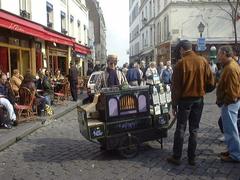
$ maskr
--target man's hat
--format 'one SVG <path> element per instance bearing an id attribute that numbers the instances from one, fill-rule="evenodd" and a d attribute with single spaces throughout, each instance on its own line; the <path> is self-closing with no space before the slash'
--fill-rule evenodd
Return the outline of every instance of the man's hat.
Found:
<path id="1" fill-rule="evenodd" d="M 107 56 L 107 61 L 112 60 L 117 61 L 118 58 L 117 55 L 111 54 Z"/>

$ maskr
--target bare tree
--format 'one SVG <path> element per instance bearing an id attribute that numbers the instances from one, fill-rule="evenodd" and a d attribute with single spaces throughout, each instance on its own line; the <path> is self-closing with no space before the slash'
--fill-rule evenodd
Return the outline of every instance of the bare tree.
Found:
<path id="1" fill-rule="evenodd" d="M 238 48 L 238 44 L 237 27 L 237 22 L 240 18 L 240 13 L 239 15 L 238 11 L 240 8 L 240 0 L 227 0 L 228 3 L 230 7 L 230 10 L 228 10 L 224 8 L 220 5 L 219 4 L 219 8 L 225 12 L 230 16 L 232 23 L 234 31 L 235 41 L 234 47 L 235 51 L 239 54 L 240 53 L 240 49 Z"/>

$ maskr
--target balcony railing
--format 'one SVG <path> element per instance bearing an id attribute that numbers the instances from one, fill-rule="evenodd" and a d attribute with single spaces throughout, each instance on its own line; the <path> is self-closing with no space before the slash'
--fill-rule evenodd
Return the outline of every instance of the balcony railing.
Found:
<path id="1" fill-rule="evenodd" d="M 29 19 L 31 18 L 31 14 L 25 10 L 21 10 L 20 8 L 20 16 L 24 18 Z"/>

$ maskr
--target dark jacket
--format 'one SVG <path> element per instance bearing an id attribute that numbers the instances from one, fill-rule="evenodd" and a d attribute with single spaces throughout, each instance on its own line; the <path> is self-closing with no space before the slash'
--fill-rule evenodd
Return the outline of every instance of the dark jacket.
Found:
<path id="1" fill-rule="evenodd" d="M 43 95 L 45 96 L 53 94 L 53 89 L 50 81 L 48 77 L 46 76 L 45 75 L 43 79 L 39 79 L 37 82 L 37 89 L 40 89 L 44 91 L 44 94 Z"/>
<path id="2" fill-rule="evenodd" d="M 127 76 L 126 77 L 128 81 L 128 82 L 135 81 L 139 81 L 140 79 L 140 74 L 138 69 L 136 68 L 131 68 L 127 71 Z"/>
<path id="3" fill-rule="evenodd" d="M 20 87 L 24 87 L 27 88 L 32 92 L 36 91 L 36 89 L 35 82 L 33 81 L 24 81 L 24 79 Z"/>
<path id="4" fill-rule="evenodd" d="M 78 80 L 78 71 L 75 65 L 72 65 L 70 69 L 69 70 L 69 79 L 70 83 L 73 82 L 77 82 Z"/>
<path id="5" fill-rule="evenodd" d="M 5 82 L 7 83 L 5 84 L 0 83 L 0 95 L 4 95 L 10 102 L 13 106 L 15 103 L 15 97 L 13 91 L 10 90 L 11 87 L 9 86 L 11 86 L 9 82 Z"/>
<path id="6" fill-rule="evenodd" d="M 8 95 L 8 90 L 7 86 L 1 83 L 0 84 L 0 95 L 3 95 L 7 97 Z"/>

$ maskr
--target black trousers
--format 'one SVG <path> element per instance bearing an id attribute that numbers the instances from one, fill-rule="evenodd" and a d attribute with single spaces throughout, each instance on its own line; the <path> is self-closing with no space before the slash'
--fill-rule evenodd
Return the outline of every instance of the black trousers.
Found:
<path id="1" fill-rule="evenodd" d="M 177 123 L 175 132 L 174 137 L 173 154 L 173 158 L 180 159 L 182 155 L 182 151 L 184 140 L 184 136 L 187 124 L 188 121 L 189 123 L 189 130 L 188 149 L 188 158 L 190 159 L 194 159 L 195 157 L 195 153 L 197 145 L 197 134 L 202 113 L 203 107 L 203 98 L 197 98 L 199 99 L 189 100 L 181 100 L 178 106 L 177 119 Z"/>
<path id="2" fill-rule="evenodd" d="M 70 81 L 70 87 L 71 93 L 73 100 L 73 101 L 77 101 L 78 97 L 77 96 L 77 81 Z"/>

